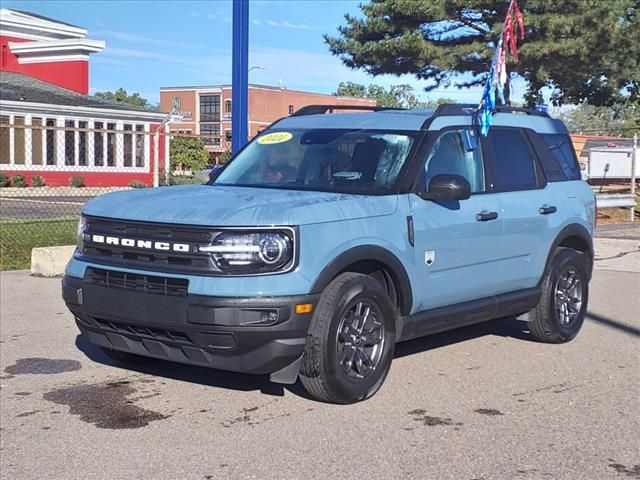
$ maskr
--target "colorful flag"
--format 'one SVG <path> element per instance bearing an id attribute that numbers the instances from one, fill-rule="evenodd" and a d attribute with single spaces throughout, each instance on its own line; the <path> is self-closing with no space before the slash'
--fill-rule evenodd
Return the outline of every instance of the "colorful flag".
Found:
<path id="1" fill-rule="evenodd" d="M 522 14 L 516 0 L 511 0 L 502 32 L 497 43 L 494 55 L 484 88 L 478 114 L 482 136 L 487 136 L 492 122 L 493 111 L 496 105 L 496 94 L 501 105 L 505 103 L 505 87 L 508 81 L 507 65 L 507 51 L 508 49 L 515 62 L 519 62 L 519 54 L 516 40 L 524 38 L 524 24 Z"/>

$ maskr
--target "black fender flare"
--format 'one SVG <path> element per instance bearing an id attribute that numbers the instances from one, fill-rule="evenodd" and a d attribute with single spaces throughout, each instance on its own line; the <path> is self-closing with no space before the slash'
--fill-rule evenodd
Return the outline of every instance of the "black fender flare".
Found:
<path id="1" fill-rule="evenodd" d="M 594 258 L 594 253 L 593 240 L 592 236 L 586 228 L 579 224 L 570 224 L 562 229 L 556 236 L 552 244 L 548 253 L 544 272 L 547 271 L 553 255 L 555 251 L 562 242 L 568 238 L 574 236 L 578 237 L 586 243 L 588 247 L 587 255 L 588 259 L 587 261 L 589 272 L 588 270 L 589 279 L 590 281 L 592 275 Z"/>
<path id="2" fill-rule="evenodd" d="M 388 271 L 391 276 L 397 291 L 400 310 L 401 315 L 408 315 L 411 310 L 413 301 L 413 296 L 411 284 L 409 277 L 404 266 L 397 256 L 388 250 L 382 247 L 374 245 L 362 245 L 347 250 L 336 257 L 320 272 L 312 286 L 310 293 L 315 294 L 320 294 L 334 278 L 352 264 L 363 261 L 374 261 L 382 264 Z"/>

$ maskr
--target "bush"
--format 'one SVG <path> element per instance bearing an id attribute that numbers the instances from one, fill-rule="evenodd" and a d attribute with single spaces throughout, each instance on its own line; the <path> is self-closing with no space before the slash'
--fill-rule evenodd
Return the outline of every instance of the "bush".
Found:
<path id="1" fill-rule="evenodd" d="M 129 187 L 134 188 L 146 188 L 147 185 L 143 182 L 139 180 L 134 180 L 131 180 L 128 184 Z"/>
<path id="2" fill-rule="evenodd" d="M 171 166 L 172 170 L 197 172 L 205 168 L 209 160 L 209 155 L 204 145 L 203 139 L 191 137 L 174 137 L 170 143 L 170 152 Z"/>
<path id="3" fill-rule="evenodd" d="M 10 183 L 9 178 L 5 173 L 0 173 L 0 187 L 7 187 L 9 184 Z"/>
<path id="4" fill-rule="evenodd" d="M 14 187 L 27 187 L 27 185 L 25 176 L 21 175 L 16 175 L 12 177 L 11 182 L 11 186 Z"/>
<path id="5" fill-rule="evenodd" d="M 71 176 L 69 180 L 69 184 L 70 186 L 78 188 L 85 187 L 84 181 L 84 177 L 82 176 Z"/>
<path id="6" fill-rule="evenodd" d="M 219 153 L 218 160 L 219 164 L 224 164 L 228 162 L 231 158 L 231 154 L 230 150 L 225 150 L 225 151 L 220 154 Z"/>
<path id="7" fill-rule="evenodd" d="M 45 186 L 45 182 L 44 177 L 40 176 L 33 176 L 32 179 L 31 186 L 34 187 L 43 187 Z"/>

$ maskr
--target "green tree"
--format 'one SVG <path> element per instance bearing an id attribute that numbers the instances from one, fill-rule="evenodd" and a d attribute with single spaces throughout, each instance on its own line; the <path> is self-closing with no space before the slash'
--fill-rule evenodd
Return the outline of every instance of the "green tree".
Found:
<path id="1" fill-rule="evenodd" d="M 334 94 L 340 96 L 348 96 L 375 99 L 378 107 L 397 108 L 433 108 L 442 103 L 456 103 L 455 100 L 447 99 L 442 98 L 436 101 L 423 102 L 418 99 L 412 86 L 405 84 L 397 85 L 393 85 L 388 88 L 375 84 L 365 85 L 352 82 L 341 82 Z"/>
<path id="2" fill-rule="evenodd" d="M 194 137 L 174 137 L 170 143 L 170 162 L 172 170 L 197 172 L 205 168 L 209 160 L 209 156 L 202 139 Z"/>
<path id="3" fill-rule="evenodd" d="M 585 134 L 623 136 L 629 137 L 636 133 L 640 133 L 640 105 L 636 104 L 629 103 L 625 104 L 617 104 L 610 107 L 601 107 L 585 104 L 579 105 L 561 112 L 558 116 L 572 133 Z"/>
<path id="4" fill-rule="evenodd" d="M 346 66 L 364 70 L 370 74 L 412 74 L 428 82 L 426 90 L 449 85 L 468 87 L 484 83 L 503 24 L 509 4 L 507 0 L 447 0 L 435 1 L 395 0 L 373 0 L 360 6 L 363 16 L 345 15 L 347 25 L 338 27 L 338 36 L 323 36 L 332 53 L 340 57 Z M 539 102 L 541 89 L 549 86 L 552 90 L 551 100 L 554 104 L 581 103 L 608 105 L 625 100 L 638 101 L 640 94 L 640 23 L 638 19 L 640 0 L 521 0 L 526 33 L 520 44 L 520 62 L 516 64 L 509 60 L 509 71 L 514 72 L 526 81 L 528 88 L 525 99 L 529 106 Z"/>
<path id="5" fill-rule="evenodd" d="M 120 88 L 114 92 L 108 91 L 100 92 L 96 92 L 94 96 L 100 98 L 112 101 L 129 104 L 140 107 L 145 107 L 152 108 L 151 104 L 137 92 L 130 95 L 127 92 L 124 88 Z"/>

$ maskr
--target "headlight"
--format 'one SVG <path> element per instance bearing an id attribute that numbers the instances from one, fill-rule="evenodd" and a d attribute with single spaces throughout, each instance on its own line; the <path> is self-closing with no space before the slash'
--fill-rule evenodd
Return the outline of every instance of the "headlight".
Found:
<path id="1" fill-rule="evenodd" d="M 84 251 L 83 250 L 84 245 L 83 238 L 84 231 L 86 227 L 86 219 L 85 217 L 81 215 L 78 221 L 77 228 L 77 247 L 80 252 Z"/>
<path id="2" fill-rule="evenodd" d="M 214 260 L 222 272 L 237 274 L 252 274 L 271 273 L 285 270 L 291 267 L 294 261 L 294 241 L 292 232 L 275 230 L 260 232 L 224 232 L 216 237 L 212 245 L 198 248 L 202 251 L 211 253 Z"/>

